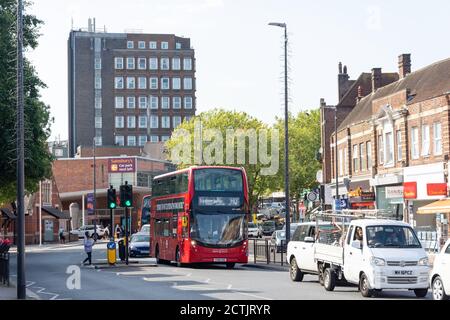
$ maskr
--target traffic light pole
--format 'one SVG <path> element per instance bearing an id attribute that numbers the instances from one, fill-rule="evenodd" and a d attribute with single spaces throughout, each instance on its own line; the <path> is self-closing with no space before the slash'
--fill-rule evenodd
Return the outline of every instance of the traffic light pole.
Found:
<path id="1" fill-rule="evenodd" d="M 128 244 L 129 238 L 129 229 L 128 216 L 129 218 L 128 212 L 128 208 L 125 208 L 125 245 L 126 264 L 127 265 L 129 265 L 129 248 Z"/>
<path id="2" fill-rule="evenodd" d="M 110 241 L 113 242 L 114 240 L 114 221 L 113 210 L 114 209 L 110 208 L 110 222 L 111 220 L 110 227 L 110 231 L 109 229 L 110 237 Z"/>

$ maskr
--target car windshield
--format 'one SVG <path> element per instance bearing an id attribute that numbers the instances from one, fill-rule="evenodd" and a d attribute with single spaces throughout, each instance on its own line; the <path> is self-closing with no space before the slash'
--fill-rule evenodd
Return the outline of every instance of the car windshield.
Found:
<path id="1" fill-rule="evenodd" d="M 267 227 L 271 227 L 275 226 L 275 222 L 273 221 L 266 221 L 268 222 L 264 222 L 263 226 Z"/>
<path id="2" fill-rule="evenodd" d="M 420 242 L 414 232 L 410 227 L 402 226 L 371 226 L 367 228 L 367 243 L 370 248 L 422 248 Z"/>
<path id="3" fill-rule="evenodd" d="M 141 228 L 141 232 L 149 232 L 150 230 L 150 226 L 149 225 L 145 225 Z"/>
<path id="4" fill-rule="evenodd" d="M 131 242 L 149 242 L 150 240 L 150 236 L 144 235 L 135 235 L 134 237 L 133 235 Z"/>
<path id="5" fill-rule="evenodd" d="M 253 223 L 249 223 L 248 226 L 248 228 L 256 228 L 256 225 Z"/>

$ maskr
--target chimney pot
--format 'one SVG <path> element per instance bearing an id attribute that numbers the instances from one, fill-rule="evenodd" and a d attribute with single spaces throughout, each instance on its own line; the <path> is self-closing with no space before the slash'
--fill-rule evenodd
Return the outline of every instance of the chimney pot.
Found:
<path id="1" fill-rule="evenodd" d="M 406 77 L 407 75 L 411 73 L 411 54 L 403 54 L 399 56 L 399 75 L 400 79 L 402 79 Z"/>
<path id="2" fill-rule="evenodd" d="M 339 74 L 342 74 L 342 62 L 339 62 Z"/>

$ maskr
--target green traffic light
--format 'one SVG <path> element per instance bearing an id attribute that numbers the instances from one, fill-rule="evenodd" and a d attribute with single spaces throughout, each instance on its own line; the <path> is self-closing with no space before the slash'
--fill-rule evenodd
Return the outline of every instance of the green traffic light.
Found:
<path id="1" fill-rule="evenodd" d="M 110 209 L 115 209 L 116 208 L 116 204 L 112 203 L 110 205 Z"/>
<path id="2" fill-rule="evenodd" d="M 127 200 L 125 203 L 126 206 L 129 207 L 131 206 L 131 201 Z"/>

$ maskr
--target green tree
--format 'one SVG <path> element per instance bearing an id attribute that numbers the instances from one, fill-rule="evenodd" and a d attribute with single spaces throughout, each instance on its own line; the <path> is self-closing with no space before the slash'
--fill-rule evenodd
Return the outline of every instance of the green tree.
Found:
<path id="1" fill-rule="evenodd" d="M 260 196 L 270 190 L 274 190 L 277 177 L 269 174 L 263 169 L 269 166 L 261 163 L 259 156 L 256 162 L 251 161 L 259 151 L 261 135 L 263 131 L 267 133 L 267 138 L 268 153 L 270 154 L 272 150 L 271 139 L 273 132 L 267 125 L 243 112 L 235 112 L 216 109 L 198 115 L 188 122 L 184 122 L 176 131 L 166 145 L 171 156 L 171 160 L 178 164 L 179 169 L 185 168 L 194 165 L 211 164 L 220 165 L 239 167 L 244 167 L 247 173 L 249 188 L 249 198 L 251 209 Z M 232 140 L 234 144 L 228 143 L 227 134 L 231 129 L 239 133 L 238 129 L 248 132 L 253 129 L 258 139 L 258 150 L 251 148 L 249 138 L 245 144 L 245 150 L 242 150 L 242 143 L 240 146 L 237 138 Z M 200 152 L 203 155 L 210 154 L 212 159 L 205 157 L 199 160 L 194 143 L 199 140 L 194 138 L 200 136 L 200 132 L 202 133 L 203 141 Z M 181 147 L 185 147 L 189 144 L 188 150 L 191 154 L 178 163 L 174 156 Z M 239 151 L 245 152 L 245 165 L 238 161 L 238 157 Z M 235 151 L 231 162 L 228 158 L 230 153 L 226 149 L 231 145 L 233 146 Z M 211 136 L 208 136 L 208 132 L 213 129 L 217 132 Z M 277 158 L 272 160 L 279 162 L 278 152 L 274 152 L 277 154 Z M 199 127 L 201 131 L 196 133 Z M 196 125 L 202 124 L 196 128 Z"/>
<path id="2" fill-rule="evenodd" d="M 16 110 L 17 101 L 16 96 L 17 63 L 16 56 L 16 22 L 17 0 L 0 0 L 0 129 L 0 205 L 14 200 L 16 196 Z M 44 83 L 39 79 L 33 66 L 26 58 L 24 64 L 25 125 L 25 185 L 27 193 L 31 193 L 37 190 L 38 182 L 51 176 L 52 156 L 48 153 L 47 140 L 50 135 L 50 116 L 49 107 L 40 100 L 39 90 L 45 87 Z M 24 46 L 25 54 L 28 50 L 36 48 L 38 44 L 39 28 L 42 23 L 38 18 L 25 12 L 24 17 Z M 25 8 L 30 6 L 30 2 L 25 2 Z"/>
<path id="3" fill-rule="evenodd" d="M 321 164 L 316 160 L 316 155 L 320 148 L 321 141 L 320 120 L 320 110 L 314 110 L 312 111 L 299 113 L 296 117 L 290 115 L 289 120 L 289 150 L 290 196 L 298 199 L 302 199 L 305 190 L 317 187 L 316 176 L 317 171 L 321 169 Z M 277 119 L 275 126 L 281 133 L 280 137 L 281 157 L 281 169 L 278 178 L 278 185 L 280 189 L 284 189 L 284 119 Z"/>

